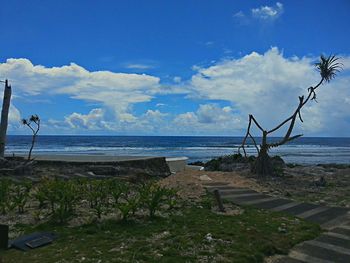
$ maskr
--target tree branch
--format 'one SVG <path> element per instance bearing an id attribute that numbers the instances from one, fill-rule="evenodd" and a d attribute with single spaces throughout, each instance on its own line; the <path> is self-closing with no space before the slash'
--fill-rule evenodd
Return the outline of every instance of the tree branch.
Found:
<path id="1" fill-rule="evenodd" d="M 252 122 L 252 121 L 256 124 L 259 129 L 263 131 L 262 127 L 260 126 L 253 116 L 253 115 L 250 114 L 249 117 L 249 123 L 248 125 L 246 134 L 242 142 L 241 146 L 238 147 L 238 153 L 240 153 L 240 149 L 242 148 L 244 153 L 244 156 L 247 157 L 246 151 L 245 149 L 246 141 L 249 135 L 251 139 L 252 138 L 255 147 L 257 151 L 258 154 L 259 152 L 259 148 L 258 148 L 255 140 L 251 134 L 250 131 L 251 126 Z"/>

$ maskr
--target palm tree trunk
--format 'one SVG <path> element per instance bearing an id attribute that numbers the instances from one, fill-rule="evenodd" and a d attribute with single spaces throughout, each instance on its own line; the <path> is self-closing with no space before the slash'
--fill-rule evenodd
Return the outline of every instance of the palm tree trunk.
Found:
<path id="1" fill-rule="evenodd" d="M 5 86 L 4 93 L 2 110 L 1 114 L 0 133 L 0 158 L 3 158 L 5 153 L 6 136 L 8 123 L 8 117 L 10 104 L 11 96 L 11 86 L 8 85 L 8 80 L 5 81 Z"/>

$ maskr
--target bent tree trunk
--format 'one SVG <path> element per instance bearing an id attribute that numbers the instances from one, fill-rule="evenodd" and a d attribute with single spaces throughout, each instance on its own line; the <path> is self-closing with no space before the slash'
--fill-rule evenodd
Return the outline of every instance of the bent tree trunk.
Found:
<path id="1" fill-rule="evenodd" d="M 256 160 L 254 164 L 253 163 L 252 171 L 256 174 L 262 175 L 263 176 L 273 175 L 274 172 L 272 162 L 271 164 L 270 158 L 268 154 L 267 135 L 267 131 L 264 131 L 263 134 L 262 143 Z"/>
<path id="2" fill-rule="evenodd" d="M 330 82 L 342 68 L 342 63 L 337 62 L 339 58 L 331 55 L 327 58 L 321 55 L 320 62 L 315 64 L 316 68 L 320 73 L 321 79 L 318 84 L 307 89 L 308 93 L 307 97 L 299 96 L 299 102 L 294 112 L 287 118 L 271 130 L 265 130 L 251 114 L 249 116 L 249 121 L 246 133 L 241 145 L 238 149 L 238 153 L 242 148 L 246 158 L 247 154 L 245 149 L 247 138 L 251 138 L 258 154 L 258 156 L 252 168 L 252 172 L 263 176 L 270 175 L 274 175 L 275 170 L 268 154 L 269 149 L 283 145 L 302 136 L 302 134 L 291 136 L 298 117 L 302 123 L 303 121 L 301 114 L 301 110 L 309 101 L 316 100 L 316 89 L 325 82 Z M 289 122 L 289 126 L 284 136 L 279 141 L 272 143 L 267 141 L 267 136 L 278 130 Z M 253 123 L 262 133 L 262 142 L 259 148 L 251 132 L 251 127 Z"/>
<path id="3" fill-rule="evenodd" d="M 7 133 L 8 119 L 9 110 L 11 97 L 11 86 L 8 85 L 8 80 L 6 80 L 5 83 L 4 95 L 1 115 L 0 134 L 0 158 L 3 158 L 5 153 L 6 133 Z"/>

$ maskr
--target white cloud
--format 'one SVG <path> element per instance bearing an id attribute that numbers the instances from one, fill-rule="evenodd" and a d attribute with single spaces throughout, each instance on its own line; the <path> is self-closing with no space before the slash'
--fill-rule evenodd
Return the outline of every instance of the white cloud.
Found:
<path id="1" fill-rule="evenodd" d="M 82 128 L 92 130 L 97 130 L 105 128 L 108 128 L 104 125 L 102 125 L 103 123 L 104 115 L 104 111 L 99 108 L 95 108 L 97 109 L 93 109 L 87 114 L 86 115 L 78 113 L 75 112 L 70 115 L 65 117 L 65 122 L 72 128 Z"/>
<path id="2" fill-rule="evenodd" d="M 136 74 L 116 73 L 109 71 L 89 71 L 82 67 L 74 63 L 66 66 L 58 67 L 47 67 L 39 65 L 34 65 L 27 59 L 7 59 L 6 63 L 0 63 L 0 75 L 3 75 L 10 79 L 14 89 L 14 93 L 18 96 L 25 96 L 66 94 L 76 99 L 97 103 L 113 110 L 117 117 L 128 120 L 132 117 L 128 111 L 130 106 L 135 103 L 150 101 L 155 93 L 160 92 L 159 78 L 143 74 Z"/>
<path id="3" fill-rule="evenodd" d="M 236 18 L 241 18 L 245 17 L 245 13 L 244 15 L 243 11 L 240 11 L 236 13 L 232 16 Z"/>
<path id="4" fill-rule="evenodd" d="M 247 122 L 248 114 L 253 114 L 266 129 L 272 128 L 292 113 L 298 102 L 298 96 L 307 93 L 307 88 L 319 82 L 319 75 L 313 65 L 313 58 L 285 58 L 277 48 L 272 48 L 264 54 L 254 52 L 239 59 L 225 60 L 206 68 L 200 68 L 191 80 L 193 96 L 202 99 L 231 101 L 233 108 L 239 113 L 239 118 Z M 347 113 L 349 105 L 345 102 L 350 98 L 350 78 L 343 71 L 331 84 L 323 85 L 318 91 L 319 104 L 310 102 L 302 111 L 305 122 L 298 129 L 309 133 L 317 134 L 327 130 L 331 134 L 338 134 L 337 123 L 350 128 L 349 118 Z M 205 117 L 201 119 L 211 120 L 209 115 Z M 335 111 L 337 116 L 331 116 Z"/>
<path id="5" fill-rule="evenodd" d="M 55 67 L 34 66 L 28 59 L 10 59 L 0 65 L 0 75 L 8 76 L 12 84 L 15 98 L 26 96 L 30 99 L 54 98 L 60 93 L 87 102 L 93 102 L 95 109 L 83 113 L 80 107 L 60 121 L 61 116 L 43 123 L 43 132 L 48 130 L 75 133 L 97 131 L 103 133 L 103 131 L 121 134 L 190 134 L 243 135 L 247 124 L 248 114 L 253 114 L 265 129 L 272 128 L 292 113 L 298 102 L 298 96 L 306 94 L 308 86 L 316 84 L 320 77 L 314 66 L 315 58 L 305 57 L 286 57 L 275 47 L 262 54 L 254 52 L 238 59 L 226 59 L 204 67 L 196 66 L 194 75 L 188 80 L 179 79 L 174 85 L 161 86 L 159 78 L 147 75 L 115 73 L 108 71 L 89 71 L 73 63 L 67 66 Z M 302 111 L 304 123 L 298 125 L 295 132 L 301 132 L 308 135 L 348 136 L 347 132 L 350 128 L 349 108 L 350 102 L 350 57 L 344 55 L 341 60 L 344 70 L 329 84 L 321 86 L 317 91 L 318 103 L 310 102 Z M 200 104 L 196 110 L 188 111 L 185 107 L 179 115 L 164 111 L 173 107 L 171 98 L 167 103 L 168 107 L 160 108 L 166 104 L 161 103 L 156 104 L 156 109 L 146 109 L 142 114 L 134 115 L 132 105 L 139 102 L 146 102 L 161 94 L 183 94 L 187 97 L 177 98 L 183 100 L 195 98 Z M 15 129 L 15 125 L 19 125 L 21 113 L 13 104 L 10 110 L 10 128 Z M 230 106 L 221 106 L 218 101 L 224 101 Z"/>
<path id="6" fill-rule="evenodd" d="M 176 83 L 180 83 L 182 80 L 182 78 L 178 76 L 175 76 L 173 79 L 174 82 Z"/>
<path id="7" fill-rule="evenodd" d="M 125 64 L 125 68 L 132 69 L 141 70 L 145 70 L 154 68 L 154 66 L 152 65 L 145 64 L 135 63 L 131 63 L 126 65 Z"/>
<path id="8" fill-rule="evenodd" d="M 263 6 L 256 8 L 251 9 L 249 14 L 246 14 L 241 10 L 237 12 L 233 15 L 233 17 L 239 24 L 240 25 L 248 25 L 255 19 L 266 22 L 271 22 L 275 20 L 283 14 L 284 10 L 283 4 L 279 2 L 278 2 L 273 6 Z"/>
<path id="9" fill-rule="evenodd" d="M 200 134 L 204 129 L 207 134 L 216 134 L 220 131 L 220 134 L 232 134 L 233 130 L 238 130 L 243 128 L 241 120 L 239 116 L 233 113 L 231 107 L 226 106 L 222 108 L 215 104 L 203 104 L 199 106 L 196 112 L 187 112 L 179 115 L 174 118 L 173 123 L 173 130 L 181 134 L 185 134 L 196 133 Z"/>
<path id="10" fill-rule="evenodd" d="M 253 17 L 256 18 L 263 20 L 273 20 L 277 18 L 284 12 L 283 4 L 278 2 L 274 5 L 276 6 L 262 6 L 258 8 L 255 8 L 251 10 L 252 14 Z"/>

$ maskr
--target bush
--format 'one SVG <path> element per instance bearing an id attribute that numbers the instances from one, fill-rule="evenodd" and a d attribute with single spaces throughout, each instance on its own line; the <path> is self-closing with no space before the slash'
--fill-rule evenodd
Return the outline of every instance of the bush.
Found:
<path id="1" fill-rule="evenodd" d="M 110 188 L 109 181 L 99 180 L 89 180 L 85 186 L 85 196 L 89 202 L 91 208 L 98 218 L 99 220 L 101 217 L 101 215 L 107 213 L 109 206 L 109 198 L 108 193 Z"/>
<path id="2" fill-rule="evenodd" d="M 0 182 L 0 208 L 1 214 L 5 215 L 6 214 L 10 211 L 12 211 L 15 207 L 12 202 L 10 194 L 11 192 L 12 181 L 8 179 L 1 179 Z"/>
<path id="3" fill-rule="evenodd" d="M 13 200 L 13 204 L 16 208 L 17 207 L 19 213 L 23 213 L 24 212 L 24 208 L 29 198 L 29 194 L 32 187 L 32 185 L 31 181 L 23 181 L 25 182 L 14 184 L 13 183 L 11 198 Z"/>
<path id="4" fill-rule="evenodd" d="M 39 207 L 40 209 L 44 207 L 48 204 L 50 207 L 51 212 L 50 215 L 54 220 L 58 220 L 60 223 L 64 223 L 73 215 L 75 210 L 75 206 L 79 198 L 77 189 L 78 189 L 76 182 L 72 181 L 67 181 L 56 179 L 49 179 L 45 178 L 38 186 L 34 195 L 39 202 Z"/>
<path id="5" fill-rule="evenodd" d="M 165 199 L 169 194 L 169 192 L 164 188 L 154 183 L 146 183 L 148 184 L 144 184 L 140 190 L 140 194 L 141 202 L 148 210 L 149 211 L 149 215 L 152 219 L 154 217 L 157 210 L 160 210 L 161 205 L 165 203 Z"/>

